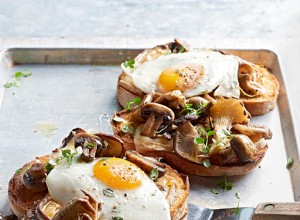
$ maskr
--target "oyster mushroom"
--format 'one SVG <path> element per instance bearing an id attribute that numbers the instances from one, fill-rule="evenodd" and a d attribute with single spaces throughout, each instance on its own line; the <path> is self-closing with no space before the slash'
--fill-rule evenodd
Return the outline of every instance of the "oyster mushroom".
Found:
<path id="1" fill-rule="evenodd" d="M 254 157 L 258 151 L 258 150 L 250 138 L 245 135 L 240 134 L 238 135 L 234 135 L 231 140 L 230 143 L 231 148 L 232 148 L 239 159 L 240 161 L 245 163 L 254 161 Z"/>
<path id="2" fill-rule="evenodd" d="M 168 92 L 164 94 L 159 97 L 153 102 L 158 103 L 159 103 L 169 107 L 170 108 L 175 109 L 179 109 L 179 108 L 184 106 L 185 98 L 182 94 L 180 90 L 173 90 L 175 91 Z"/>
<path id="3" fill-rule="evenodd" d="M 78 219 L 82 219 L 97 220 L 97 213 L 100 208 L 101 210 L 101 204 L 96 201 L 90 194 L 83 190 L 82 191 L 85 196 L 81 198 L 75 198 L 68 202 L 66 205 L 62 206 L 53 200 L 50 195 L 46 195 L 37 205 L 34 212 L 33 212 L 31 217 L 34 219 L 47 220 L 61 220 Z"/>
<path id="4" fill-rule="evenodd" d="M 37 219 L 44 220 L 51 220 L 57 212 L 61 209 L 61 205 L 57 203 L 54 201 L 53 200 L 50 195 L 46 195 L 39 203 L 36 208 L 35 215 Z"/>
<path id="5" fill-rule="evenodd" d="M 255 142 L 262 138 L 269 139 L 273 138 L 272 137 L 272 132 L 270 129 L 263 125 L 253 124 L 246 124 L 248 125 L 240 124 L 235 124 L 234 126 L 233 124 L 232 130 L 238 131 L 238 132 L 247 136 L 250 137 L 251 140 Z"/>
<path id="6" fill-rule="evenodd" d="M 210 115 L 213 121 L 214 125 L 214 129 L 215 133 L 213 137 L 216 143 L 212 144 L 209 155 L 217 154 L 220 150 L 224 150 L 229 145 L 228 140 L 226 137 L 226 131 L 229 132 L 233 124 L 238 123 L 248 123 L 251 116 L 245 108 L 243 104 L 240 100 L 229 98 L 231 99 L 220 98 L 210 109 Z"/>
<path id="7" fill-rule="evenodd" d="M 254 96 L 261 94 L 266 93 L 266 89 L 260 84 L 256 81 L 258 81 L 260 77 L 260 72 L 257 68 L 256 70 L 256 66 L 253 66 L 246 63 L 244 63 L 240 65 L 238 72 L 238 79 L 240 86 L 245 93 L 249 95 Z"/>
<path id="8" fill-rule="evenodd" d="M 143 130 L 141 131 L 141 135 L 153 138 L 155 137 L 156 133 L 162 124 L 170 122 L 174 120 L 175 116 L 172 110 L 169 108 L 163 105 L 156 103 L 147 103 L 137 110 L 137 111 L 133 112 L 132 118 L 139 121 L 146 122 L 143 127 Z"/>
<path id="9" fill-rule="evenodd" d="M 40 162 L 35 162 L 37 163 L 33 163 L 29 169 L 24 173 L 23 178 L 23 183 L 25 186 L 27 188 L 34 191 L 35 193 L 47 191 L 46 180 L 47 175 L 47 171 L 44 164 Z"/>
<path id="10" fill-rule="evenodd" d="M 205 159 L 207 159 L 207 155 L 201 155 L 198 150 L 194 143 L 194 139 L 198 134 L 198 133 L 195 127 L 188 121 L 187 122 L 177 128 L 176 133 L 174 139 L 174 149 L 176 153 L 187 160 L 197 163 L 202 164 Z"/>

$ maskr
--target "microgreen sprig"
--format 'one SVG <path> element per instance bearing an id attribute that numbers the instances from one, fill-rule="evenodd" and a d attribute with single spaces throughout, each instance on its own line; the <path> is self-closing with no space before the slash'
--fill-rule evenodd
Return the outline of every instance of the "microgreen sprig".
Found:
<path id="1" fill-rule="evenodd" d="M 131 105 L 136 104 L 136 105 L 140 105 L 141 103 L 141 98 L 136 97 L 131 101 L 127 101 L 126 106 L 126 108 L 124 108 L 128 111 L 131 111 Z"/>

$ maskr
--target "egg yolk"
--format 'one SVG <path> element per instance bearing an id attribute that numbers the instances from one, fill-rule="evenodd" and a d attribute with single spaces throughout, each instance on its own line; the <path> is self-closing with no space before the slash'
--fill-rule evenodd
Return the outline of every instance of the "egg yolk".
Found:
<path id="1" fill-rule="evenodd" d="M 171 91 L 175 90 L 179 90 L 182 92 L 186 91 L 188 89 L 192 88 L 204 76 L 203 66 L 196 64 L 192 63 L 194 64 L 180 64 L 170 66 L 163 70 L 159 77 L 158 84 L 159 92 L 165 93 Z"/>
<path id="2" fill-rule="evenodd" d="M 138 167 L 134 164 L 126 160 L 119 158 L 110 158 L 106 160 L 101 160 L 99 161 L 95 164 L 93 169 L 95 177 L 102 182 L 110 187 L 114 189 L 132 189 L 136 188 L 140 186 L 142 181 L 142 176 L 140 168 Z"/>

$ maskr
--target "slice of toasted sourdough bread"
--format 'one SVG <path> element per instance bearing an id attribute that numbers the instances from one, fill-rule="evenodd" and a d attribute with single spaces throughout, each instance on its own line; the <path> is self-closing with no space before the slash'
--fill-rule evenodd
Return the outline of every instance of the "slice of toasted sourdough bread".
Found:
<path id="1" fill-rule="evenodd" d="M 240 100 L 221 98 L 211 102 L 199 97 L 185 98 L 180 91 L 173 91 L 162 95 L 153 94 L 148 96 L 139 105 L 129 110 L 124 110 L 116 113 L 112 120 L 112 125 L 114 133 L 124 141 L 124 144 L 127 149 L 132 149 L 146 156 L 159 157 L 163 157 L 169 165 L 186 174 L 193 174 L 203 176 L 221 176 L 225 175 L 230 176 L 246 174 L 258 166 L 265 154 L 268 148 L 266 140 L 272 138 L 272 131 L 264 125 L 250 124 L 250 115 Z"/>
<path id="2" fill-rule="evenodd" d="M 124 146 L 122 141 L 114 136 L 103 134 L 88 135 L 83 129 L 74 129 L 69 136 L 65 138 L 60 149 L 54 150 L 51 155 L 45 155 L 25 164 L 22 168 L 18 170 L 10 180 L 8 188 L 8 196 L 9 204 L 14 214 L 20 219 L 98 219 L 104 204 L 102 204 L 93 197 L 89 189 L 79 189 L 83 192 L 82 197 L 75 198 L 65 204 L 61 204 L 52 198 L 49 187 L 46 183 L 47 179 L 57 164 L 53 163 L 68 163 L 70 168 L 77 163 L 82 164 L 92 163 L 95 158 L 101 157 L 100 161 L 106 163 L 113 158 L 123 158 L 140 168 L 144 172 L 154 181 L 158 190 L 162 191 L 170 210 L 170 216 L 172 220 L 177 220 L 186 219 L 187 215 L 187 202 L 189 191 L 189 182 L 187 176 L 179 173 L 171 167 L 152 158 L 147 158 L 142 156 L 136 152 L 132 151 L 125 152 Z M 102 203 L 114 196 L 114 188 L 95 193 L 100 194 Z M 60 192 L 68 191 L 68 185 L 66 181 L 64 189 Z M 81 173 L 82 181 L 85 181 L 84 177 L 88 173 Z M 122 215 L 121 210 L 116 213 Z M 123 191 L 124 196 L 128 196 Z M 130 197 L 130 191 L 127 190 Z M 147 206 L 144 211 L 147 212 Z M 61 175 L 65 175 L 62 171 Z"/>
<path id="3" fill-rule="evenodd" d="M 152 91 L 164 94 L 166 92 L 174 90 L 181 90 L 186 97 L 198 96 L 202 96 L 208 92 L 213 98 L 222 97 L 233 97 L 241 99 L 252 116 L 265 114 L 275 107 L 279 90 L 279 84 L 275 76 L 262 66 L 253 64 L 238 57 L 218 51 L 198 50 L 194 50 L 185 42 L 176 38 L 175 41 L 162 45 L 147 49 L 142 52 L 132 60 L 124 62 L 121 66 L 123 70 L 118 79 L 117 88 L 117 97 L 119 104 L 125 108 L 127 104 L 137 97 L 142 98 L 148 93 Z M 200 61 L 194 61 L 189 58 L 181 58 L 176 61 L 176 56 L 188 55 L 189 53 L 194 55 L 195 53 L 200 55 Z M 163 58 L 168 57 L 171 53 L 173 62 Z M 212 57 L 210 61 L 204 61 L 205 57 Z M 222 72 L 217 68 L 222 65 L 224 65 Z M 220 74 L 224 74 L 224 78 L 220 79 Z M 212 82 L 215 78 L 218 83 Z M 209 69 L 217 69 L 216 72 Z M 197 73 L 198 71 L 200 75 L 198 78 Z M 163 61 L 158 62 L 159 58 Z"/>

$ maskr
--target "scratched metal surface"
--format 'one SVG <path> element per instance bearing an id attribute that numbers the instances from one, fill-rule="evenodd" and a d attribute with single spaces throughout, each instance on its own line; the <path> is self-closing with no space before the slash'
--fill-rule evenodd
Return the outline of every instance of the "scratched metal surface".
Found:
<path id="1" fill-rule="evenodd" d="M 0 80 L 1 85 L 7 80 L 12 81 L 11 75 L 17 71 L 21 71 L 27 68 L 34 74 L 30 77 L 21 79 L 21 87 L 5 89 L 1 86 L 0 91 L 2 102 L 0 109 L 0 138 L 1 142 L 0 165 L 0 209 L 4 215 L 10 213 L 7 198 L 7 187 L 9 179 L 19 167 L 38 156 L 47 154 L 54 148 L 60 145 L 61 140 L 75 127 L 81 127 L 85 129 L 96 129 L 105 132 L 111 132 L 107 118 L 119 107 L 116 101 L 116 83 L 120 70 L 119 64 L 130 57 L 134 57 L 140 50 L 78 49 L 10 49 L 1 53 Z M 207 178 L 190 176 L 191 186 L 190 203 L 200 207 L 215 208 L 237 207 L 239 201 L 240 207 L 254 207 L 261 202 L 282 202 L 299 201 L 299 160 L 296 160 L 292 170 L 288 171 L 285 167 L 287 154 L 298 155 L 298 149 L 295 140 L 294 132 L 289 110 L 288 102 L 277 59 L 273 53 L 268 51 L 243 51 L 233 50 L 232 53 L 238 54 L 252 61 L 264 64 L 274 72 L 282 85 L 277 107 L 271 112 L 264 116 L 253 118 L 253 122 L 257 122 L 268 125 L 272 130 L 274 135 L 269 144 L 269 149 L 259 168 L 246 176 L 228 178 L 236 185 L 233 190 L 214 195 L 209 190 L 214 187 L 219 178 Z M 42 122 L 56 124 L 57 128 L 50 136 L 44 136 L 36 126 Z M 237 190 L 240 194 L 240 200 L 235 197 Z M 190 216 L 197 216 L 190 212 Z"/>

